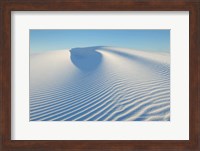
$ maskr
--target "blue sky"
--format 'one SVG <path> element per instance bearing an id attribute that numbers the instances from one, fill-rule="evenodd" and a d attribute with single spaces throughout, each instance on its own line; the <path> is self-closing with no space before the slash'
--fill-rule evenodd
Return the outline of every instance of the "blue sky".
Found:
<path id="1" fill-rule="evenodd" d="M 130 48 L 136 49 L 138 50 L 153 51 L 170 52 L 170 30 L 30 30 L 30 52 L 35 53 L 62 49 L 79 47 L 98 46 L 112 46 Z"/>

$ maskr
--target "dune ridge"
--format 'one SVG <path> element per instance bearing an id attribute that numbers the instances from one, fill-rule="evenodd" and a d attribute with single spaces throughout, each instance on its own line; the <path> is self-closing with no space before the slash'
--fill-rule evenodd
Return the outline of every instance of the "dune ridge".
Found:
<path id="1" fill-rule="evenodd" d="M 30 121 L 170 121 L 170 57 L 169 53 L 148 52 L 124 48 L 97 46 L 94 47 L 75 48 L 64 50 L 54 51 L 35 55 L 31 55 L 30 60 Z"/>

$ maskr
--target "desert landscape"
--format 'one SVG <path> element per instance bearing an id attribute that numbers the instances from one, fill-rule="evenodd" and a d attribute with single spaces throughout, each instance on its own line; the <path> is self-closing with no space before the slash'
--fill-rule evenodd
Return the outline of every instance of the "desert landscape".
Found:
<path id="1" fill-rule="evenodd" d="M 170 53 L 166 52 L 151 52 L 120 47 L 108 46 L 90 46 L 88 47 L 78 47 L 32 54 L 30 56 L 30 121 L 170 121 Z"/>

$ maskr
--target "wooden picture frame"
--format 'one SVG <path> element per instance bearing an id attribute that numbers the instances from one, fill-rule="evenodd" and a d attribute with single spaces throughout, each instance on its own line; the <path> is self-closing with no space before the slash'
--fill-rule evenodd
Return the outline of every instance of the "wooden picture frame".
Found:
<path id="1" fill-rule="evenodd" d="M 125 150 L 172 150 L 195 151 L 200 150 L 200 59 L 200 0 L 176 0 L 172 1 L 152 0 L 139 1 L 137 0 L 109 0 L 105 1 L 95 0 L 45 0 L 41 1 L 37 0 L 1 0 L 0 5 L 0 50 L 0 82 L 1 80 L 0 89 L 1 94 L 0 103 L 0 127 L 1 125 L 0 134 L 0 150 L 4 151 L 11 150 L 43 150 L 47 151 L 54 150 Z M 11 140 L 11 11 L 189 11 L 189 85 L 189 140 L 141 140 L 130 140 L 124 141 L 116 140 L 108 141 L 104 140 L 100 141 L 94 140 L 81 140 L 75 141 L 71 140 L 49 141 L 48 140 L 42 141 L 38 140 L 34 141 L 28 140 Z"/>

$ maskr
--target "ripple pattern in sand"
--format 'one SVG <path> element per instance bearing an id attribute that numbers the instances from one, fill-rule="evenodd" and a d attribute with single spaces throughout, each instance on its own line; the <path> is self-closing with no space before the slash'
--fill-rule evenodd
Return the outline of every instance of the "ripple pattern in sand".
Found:
<path id="1" fill-rule="evenodd" d="M 166 53 L 145 52 L 122 48 L 106 47 L 88 47 L 86 48 L 76 48 L 68 50 L 63 50 L 31 55 L 30 60 L 30 120 L 33 121 L 170 121 L 170 55 Z"/>

